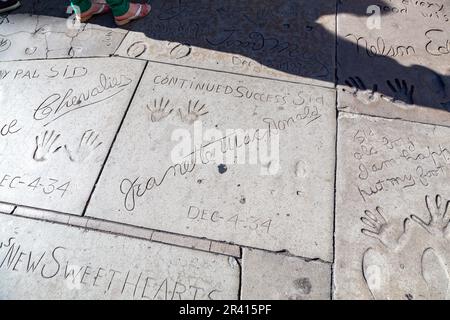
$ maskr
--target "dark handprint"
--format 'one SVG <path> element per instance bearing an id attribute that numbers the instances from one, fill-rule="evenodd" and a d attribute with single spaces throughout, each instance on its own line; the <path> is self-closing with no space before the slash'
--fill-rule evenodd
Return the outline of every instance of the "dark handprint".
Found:
<path id="1" fill-rule="evenodd" d="M 388 87 L 389 87 L 393 94 L 393 98 L 389 99 L 393 102 L 402 102 L 408 104 L 414 104 L 414 98 L 413 100 L 414 90 L 415 89 L 414 85 L 408 86 L 407 82 L 404 80 L 395 79 L 392 83 L 389 79 L 387 82 Z"/>
<path id="2" fill-rule="evenodd" d="M 356 76 L 357 77 L 349 77 L 346 81 L 345 79 L 345 83 L 348 87 L 352 88 L 352 90 L 351 94 L 356 98 L 362 102 L 366 104 L 368 104 L 377 100 L 376 94 L 378 89 L 377 83 L 373 85 L 372 89 L 369 89 L 360 77 Z M 343 90 L 346 91 L 346 89 Z"/>

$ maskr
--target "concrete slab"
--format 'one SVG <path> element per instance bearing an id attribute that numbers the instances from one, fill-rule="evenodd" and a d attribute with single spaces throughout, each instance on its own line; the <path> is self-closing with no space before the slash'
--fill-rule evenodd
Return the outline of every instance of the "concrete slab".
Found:
<path id="1" fill-rule="evenodd" d="M 244 249 L 242 264 L 243 269 L 242 280 L 242 299 L 247 300 L 329 300 L 331 297 L 330 293 L 331 289 L 331 264 L 315 261 L 307 261 L 303 259 L 284 255 L 251 249 Z"/>
<path id="2" fill-rule="evenodd" d="M 450 125 L 450 8 L 450 0 L 437 0 L 432 2 L 414 1 L 399 1 L 340 0 L 338 18 L 338 41 L 337 45 L 339 66 L 338 71 L 338 107 L 342 110 L 391 118 L 397 118 L 432 124 Z M 370 16 L 366 14 L 366 10 L 370 11 Z"/>
<path id="3" fill-rule="evenodd" d="M 114 53 L 125 36 L 128 31 L 121 29 L 114 29 L 88 24 L 76 24 L 67 19 L 43 16 L 32 16 L 24 14 L 13 14 L 0 18 L 0 61 L 58 58 L 109 56 Z"/>
<path id="4" fill-rule="evenodd" d="M 252 78 L 155 63 L 149 63 L 129 112 L 87 210 L 89 216 L 166 231 L 272 250 L 288 250 L 298 255 L 330 261 L 332 256 L 332 222 L 334 191 L 335 109 L 335 93 L 329 89 L 264 80 L 256 81 Z"/>
<path id="5" fill-rule="evenodd" d="M 170 63 L 268 78 L 305 83 L 314 83 L 330 87 L 334 85 L 335 31 L 335 15 L 336 6 L 334 1 L 321 0 L 312 2 L 307 0 L 289 1 L 276 0 L 224 1 L 217 0 L 209 1 L 183 2 L 176 0 L 152 3 L 153 10 L 149 17 L 139 22 L 138 31 L 128 33 L 116 54 L 123 56 Z"/>
<path id="6" fill-rule="evenodd" d="M 449 128 L 362 116 L 342 114 L 339 120 L 336 221 L 335 238 L 336 255 L 334 273 L 335 299 L 448 299 L 450 255 L 448 249 L 450 242 L 449 214 L 450 186 L 448 182 L 450 170 L 450 155 Z"/>
<path id="7" fill-rule="evenodd" d="M 163 300 L 194 299 L 237 299 L 239 287 L 239 267 L 228 260 L 232 258 L 165 245 L 118 236 L 21 218 L 16 216 L 0 215 L 0 281 L 0 299 L 153 299 Z"/>
<path id="8" fill-rule="evenodd" d="M 108 59 L 77 59 L 34 62 L 28 61 L 1 63 L 0 112 L 0 201 L 79 215 L 83 212 L 85 206 L 138 81 L 144 66 L 143 62 L 120 58 Z"/>

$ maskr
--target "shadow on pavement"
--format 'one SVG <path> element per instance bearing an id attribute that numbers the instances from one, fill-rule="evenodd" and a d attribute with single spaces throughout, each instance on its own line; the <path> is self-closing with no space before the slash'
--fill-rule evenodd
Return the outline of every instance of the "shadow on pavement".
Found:
<path id="1" fill-rule="evenodd" d="M 125 27 L 129 30 L 143 33 L 149 38 L 168 41 L 217 51 L 242 55 L 258 62 L 265 66 L 296 76 L 352 87 L 356 90 L 374 90 L 383 96 L 407 103 L 450 111 L 450 75 L 441 74 L 424 65 L 404 66 L 394 59 L 383 55 L 368 59 L 360 59 L 360 52 L 364 52 L 367 48 L 343 38 L 338 38 L 336 43 L 335 29 L 329 30 L 320 23 L 325 18 L 332 22 L 339 7 L 339 14 L 349 14 L 360 17 L 368 17 L 367 8 L 372 5 L 384 6 L 389 4 L 380 0 L 338 0 L 339 4 L 331 0 L 313 1 L 261 0 L 238 1 L 208 0 L 151 0 L 152 12 L 149 17 L 132 23 Z M 65 6 L 61 4 L 61 0 L 22 0 L 23 6 L 13 13 L 27 13 L 63 17 L 67 17 Z M 93 18 L 90 23 L 111 27 L 115 27 L 112 16 L 105 15 Z M 339 53 L 337 57 L 344 57 L 347 63 L 341 64 L 338 58 L 337 77 L 334 63 L 336 46 Z M 386 79 L 380 80 L 381 73 Z"/>

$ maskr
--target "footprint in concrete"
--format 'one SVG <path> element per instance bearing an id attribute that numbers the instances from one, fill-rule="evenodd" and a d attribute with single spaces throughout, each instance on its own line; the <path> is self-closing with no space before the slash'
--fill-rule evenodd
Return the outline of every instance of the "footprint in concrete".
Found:
<path id="1" fill-rule="evenodd" d="M 385 256 L 380 253 L 372 248 L 368 248 L 363 255 L 362 265 L 363 269 L 363 273 L 364 279 L 374 299 L 378 300 L 381 299 L 387 299 L 389 294 L 389 268 Z"/>
<path id="2" fill-rule="evenodd" d="M 265 162 L 261 163 L 261 174 L 264 175 L 276 175 L 278 172 L 280 168 L 280 164 L 279 161 L 272 160 L 272 161 Z"/>
<path id="3" fill-rule="evenodd" d="M 296 279 L 294 282 L 294 287 L 301 293 L 305 295 L 309 295 L 311 293 L 312 289 L 312 285 L 310 279 L 308 278 L 303 277 L 303 278 Z"/>
<path id="4" fill-rule="evenodd" d="M 422 272 L 422 276 L 427 284 L 429 290 L 430 298 L 434 300 L 442 300 L 448 298 L 449 282 L 449 277 L 446 266 L 443 260 L 435 251 L 433 248 L 427 248 L 422 255 L 421 264 Z"/>
<path id="5" fill-rule="evenodd" d="M 306 167 L 307 167 L 306 163 L 302 160 L 299 160 L 295 165 L 295 175 L 300 178 L 305 178 L 307 175 Z"/>
<path id="6" fill-rule="evenodd" d="M 303 300 L 307 299 L 310 294 L 312 290 L 312 285 L 310 279 L 305 277 L 302 277 L 297 279 L 293 281 L 293 288 L 294 290 L 287 293 L 287 299 L 290 300 Z"/>

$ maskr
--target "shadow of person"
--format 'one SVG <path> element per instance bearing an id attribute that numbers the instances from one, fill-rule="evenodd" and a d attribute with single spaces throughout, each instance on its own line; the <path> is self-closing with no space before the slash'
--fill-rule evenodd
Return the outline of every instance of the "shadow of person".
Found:
<path id="1" fill-rule="evenodd" d="M 407 54 L 418 55 L 422 52 L 425 56 L 418 60 L 424 64 L 411 64 L 401 63 L 405 57 L 393 56 L 389 50 L 383 52 L 375 42 L 375 52 L 371 51 L 370 44 L 360 37 L 379 30 L 361 30 L 359 26 L 353 30 L 354 34 L 341 35 L 336 39 L 335 19 L 337 14 L 368 19 L 367 8 L 375 5 L 381 7 L 381 22 L 386 16 L 398 14 L 398 24 L 402 25 L 403 17 L 393 10 L 392 3 L 381 0 L 323 0 L 319 1 L 255 0 L 242 1 L 232 0 L 151 0 L 152 12 L 149 17 L 134 22 L 126 27 L 130 31 L 143 32 L 148 38 L 182 44 L 190 48 L 197 47 L 232 54 L 239 58 L 238 63 L 249 63 L 240 58 L 247 58 L 263 66 L 289 75 L 302 77 L 299 82 L 315 80 L 333 85 L 346 86 L 353 90 L 371 90 L 388 100 L 450 111 L 450 79 L 448 69 L 444 72 L 437 70 L 449 64 L 450 54 L 444 51 L 439 58 L 426 52 L 427 38 L 425 34 L 419 34 L 414 38 L 403 36 L 398 28 L 380 30 L 382 34 L 399 32 L 395 39 L 397 43 L 391 44 L 395 50 L 404 45 L 399 41 L 410 40 L 406 46 Z M 19 11 L 36 14 L 64 16 L 65 11 L 59 0 L 33 0 Z M 114 26 L 113 19 L 109 16 L 97 16 L 89 22 L 110 27 Z M 439 35 L 442 44 L 434 44 L 450 51 L 449 40 L 446 44 L 445 33 Z M 434 27 L 419 32 L 442 29 L 442 23 L 437 21 Z M 433 59 L 435 68 L 428 66 L 429 59 Z M 344 19 L 340 19 L 339 28 L 347 23 Z M 416 24 L 420 25 L 423 21 L 419 19 Z"/>
<path id="2" fill-rule="evenodd" d="M 339 34 L 337 39 L 338 63 L 336 85 L 346 87 L 346 91 L 356 91 L 360 90 L 371 92 L 391 102 L 402 103 L 408 111 L 408 105 L 414 105 L 450 111 L 450 53 L 449 38 L 444 25 L 448 22 L 444 14 L 446 8 L 442 6 L 431 6 L 431 2 L 424 6 L 420 6 L 410 1 L 405 3 L 400 1 L 394 2 L 363 0 L 341 0 L 338 5 L 339 25 Z M 380 28 L 371 30 L 366 26 L 367 18 L 356 21 L 357 17 L 368 16 L 365 12 L 370 5 L 376 5 L 381 8 Z"/>

